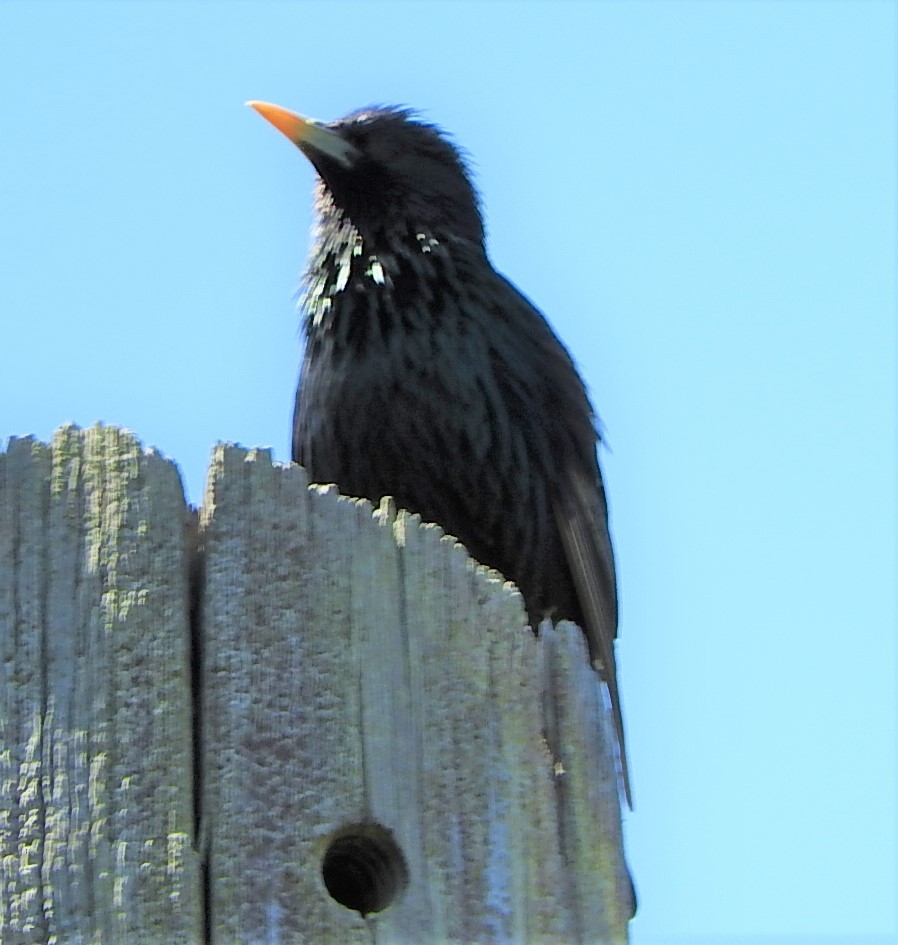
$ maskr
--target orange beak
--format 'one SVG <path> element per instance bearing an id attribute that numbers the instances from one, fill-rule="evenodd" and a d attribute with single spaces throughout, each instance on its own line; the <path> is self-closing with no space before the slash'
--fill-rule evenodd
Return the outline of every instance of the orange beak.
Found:
<path id="1" fill-rule="evenodd" d="M 333 130 L 313 119 L 309 119 L 274 104 L 253 100 L 245 102 L 272 124 L 295 144 L 314 162 L 314 155 L 320 155 L 332 159 L 346 168 L 350 168 L 358 156 L 358 150 Z"/>

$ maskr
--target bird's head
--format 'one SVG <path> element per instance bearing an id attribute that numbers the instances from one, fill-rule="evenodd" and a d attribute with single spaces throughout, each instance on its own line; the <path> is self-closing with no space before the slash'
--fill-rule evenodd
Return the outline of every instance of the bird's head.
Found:
<path id="1" fill-rule="evenodd" d="M 390 107 L 373 107 L 357 111 L 332 123 L 321 123 L 268 103 L 253 101 L 247 103 L 287 136 L 313 164 L 320 178 L 318 209 L 323 214 L 338 212 L 365 238 L 374 240 L 402 238 L 410 231 L 437 237 L 455 237 L 483 245 L 484 234 L 478 199 L 459 151 L 436 126 L 418 120 L 410 110 Z"/>

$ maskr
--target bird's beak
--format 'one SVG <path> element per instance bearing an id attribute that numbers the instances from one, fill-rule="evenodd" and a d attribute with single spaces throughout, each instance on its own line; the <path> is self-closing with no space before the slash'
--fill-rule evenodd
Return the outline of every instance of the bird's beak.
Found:
<path id="1" fill-rule="evenodd" d="M 358 150 L 336 133 L 315 120 L 305 118 L 293 112 L 276 105 L 260 101 L 252 100 L 245 102 L 272 124 L 302 150 L 314 162 L 314 155 L 321 155 L 338 163 L 345 168 L 351 168 L 358 155 Z"/>

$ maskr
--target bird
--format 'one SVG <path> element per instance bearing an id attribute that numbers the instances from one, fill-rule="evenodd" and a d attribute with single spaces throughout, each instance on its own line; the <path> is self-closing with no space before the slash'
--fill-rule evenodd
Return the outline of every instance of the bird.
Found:
<path id="1" fill-rule="evenodd" d="M 573 359 L 542 313 L 492 266 L 487 253 L 480 197 L 474 186 L 467 156 L 444 131 L 405 106 L 369 106 L 327 124 L 264 101 L 248 103 L 298 147 L 316 170 L 312 239 L 300 302 L 305 348 L 294 408 L 292 456 L 316 482 L 335 483 L 341 493 L 378 502 L 385 496 L 458 539 L 474 559 L 493 568 L 519 587 L 533 629 L 545 618 L 572 620 L 584 630 L 592 663 L 607 686 L 618 750 L 623 795 L 632 804 L 615 650 L 618 621 L 618 593 L 607 502 L 598 456 L 602 430 Z"/>

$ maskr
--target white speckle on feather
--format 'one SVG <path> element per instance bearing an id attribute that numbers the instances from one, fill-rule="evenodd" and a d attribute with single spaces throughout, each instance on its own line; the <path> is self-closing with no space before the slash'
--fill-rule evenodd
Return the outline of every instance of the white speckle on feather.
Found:
<path id="1" fill-rule="evenodd" d="M 422 254 L 431 252 L 434 247 L 439 245 L 439 241 L 435 238 L 423 233 L 417 233 L 416 237 L 419 242 Z"/>
<path id="2" fill-rule="evenodd" d="M 348 260 L 341 260 L 340 267 L 335 286 L 335 291 L 339 292 L 343 291 L 348 283 L 350 277 L 351 267 Z"/>

